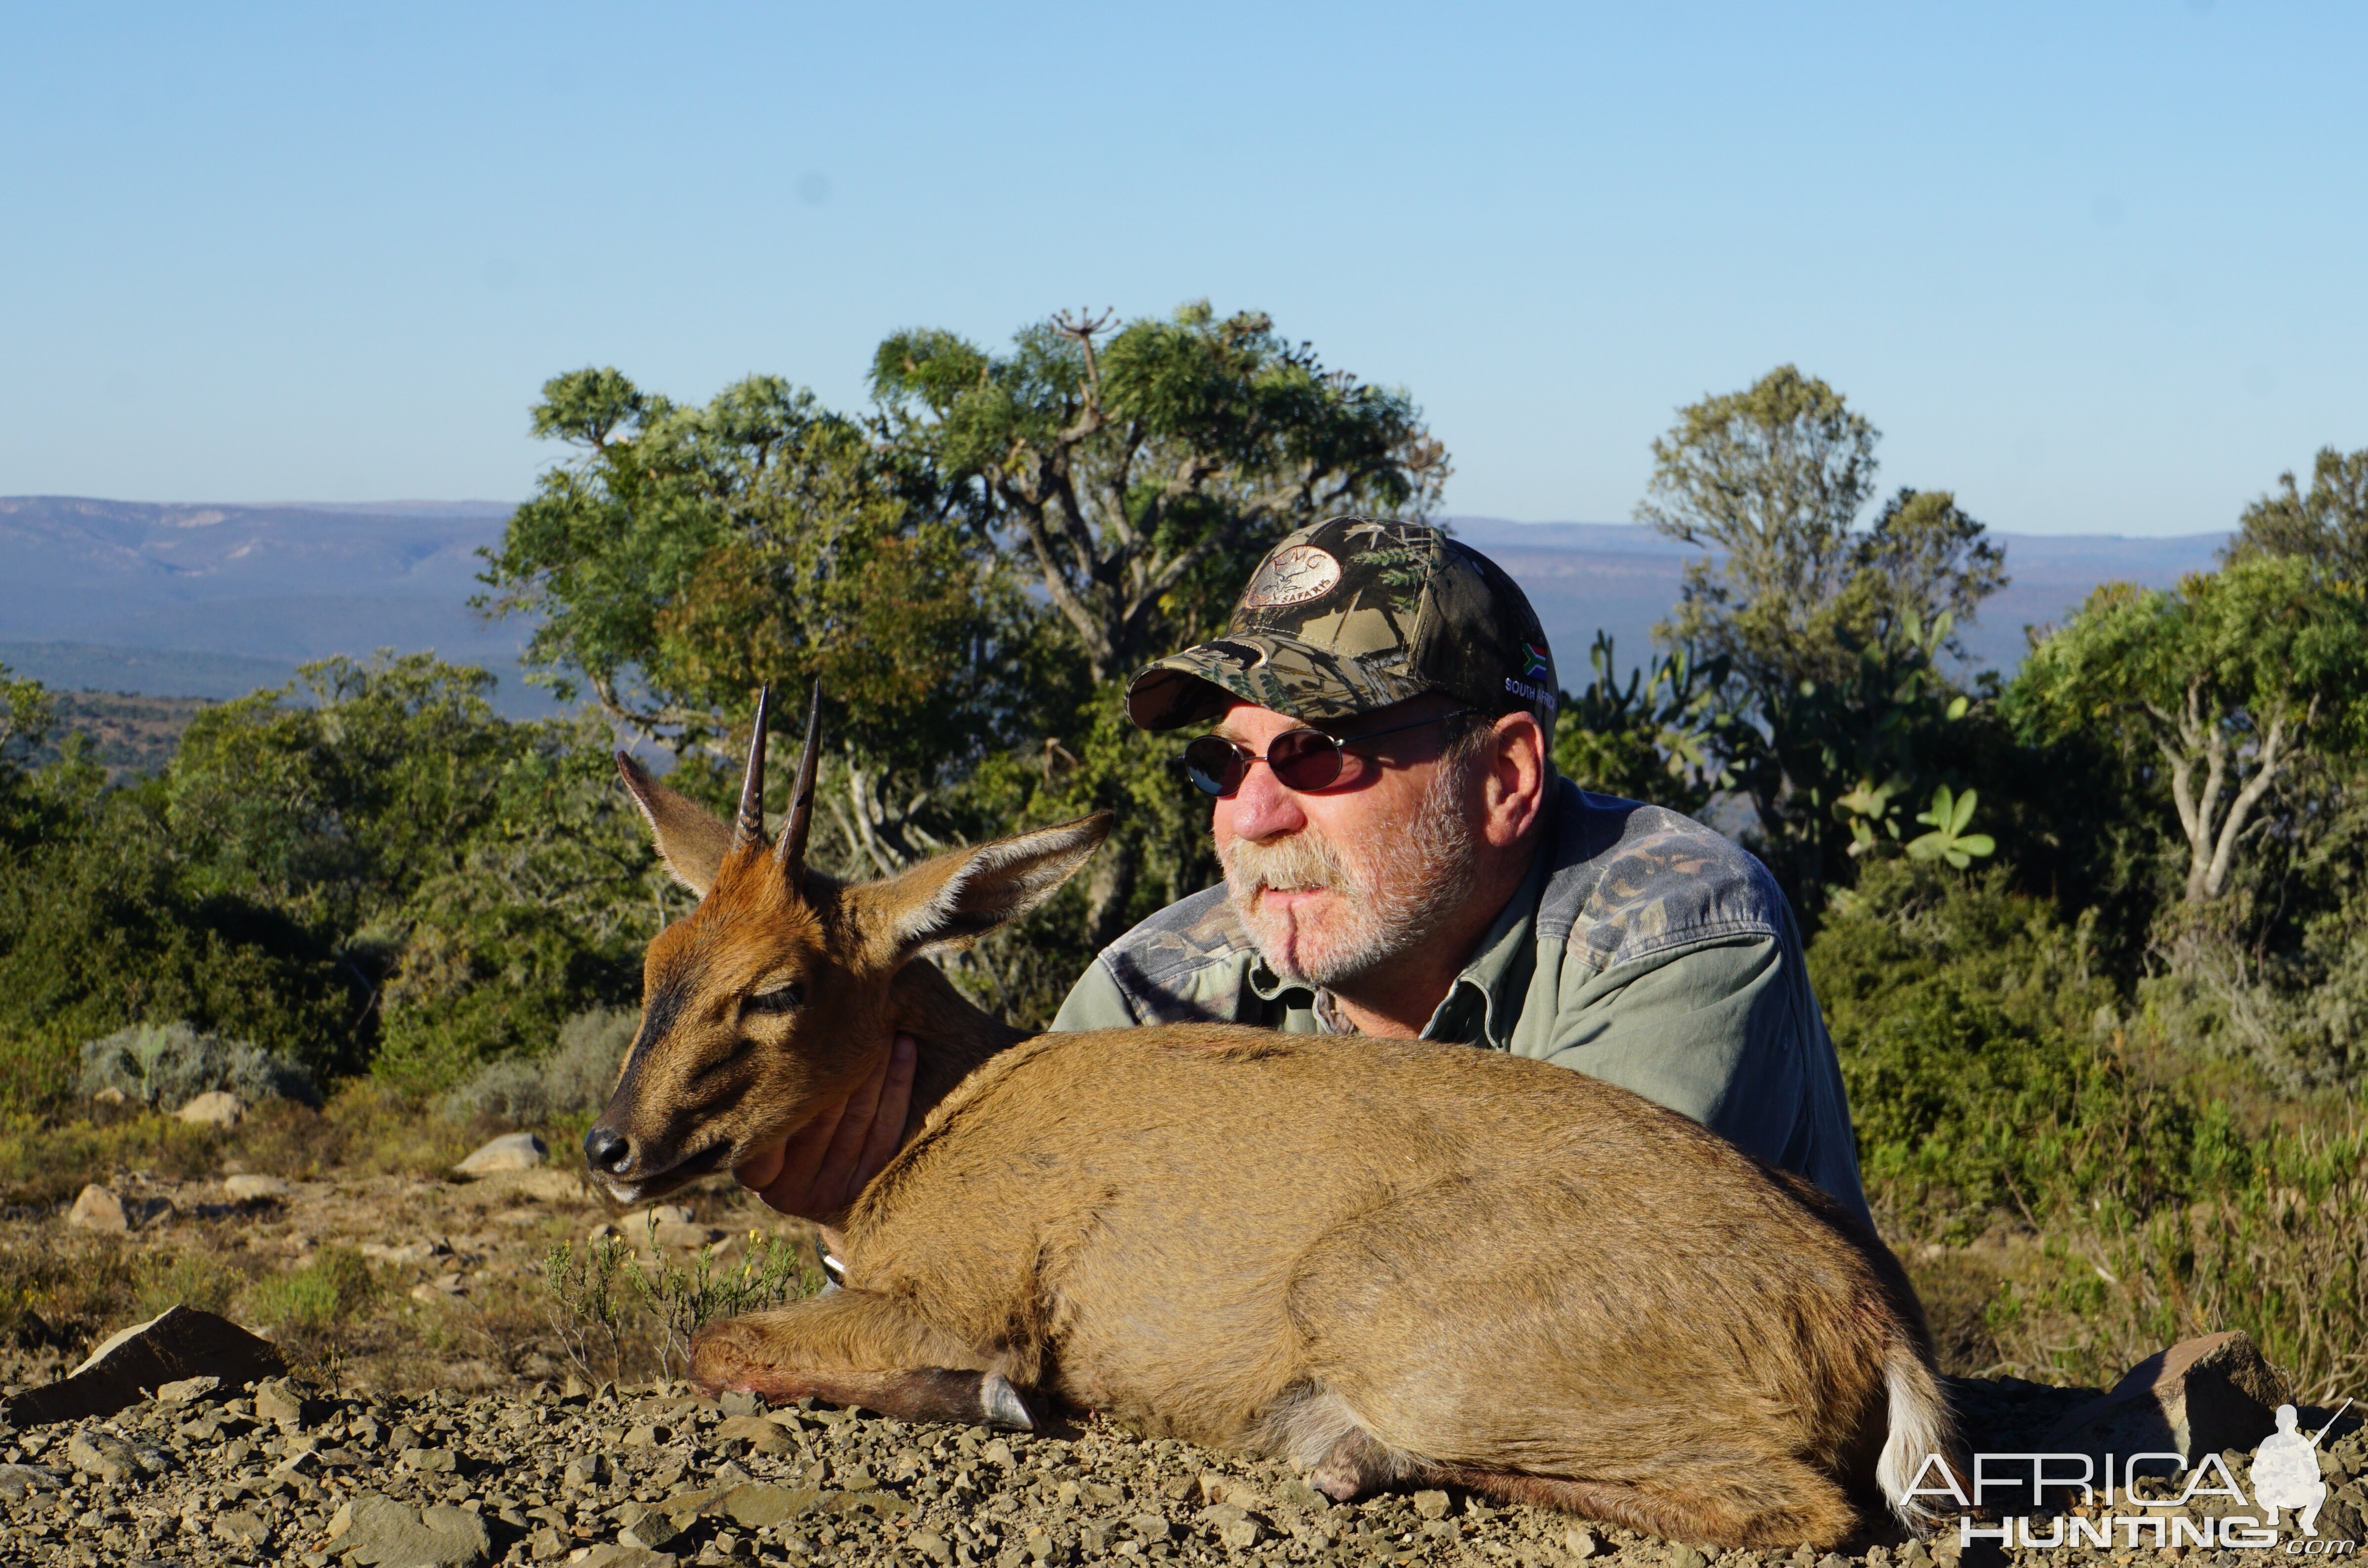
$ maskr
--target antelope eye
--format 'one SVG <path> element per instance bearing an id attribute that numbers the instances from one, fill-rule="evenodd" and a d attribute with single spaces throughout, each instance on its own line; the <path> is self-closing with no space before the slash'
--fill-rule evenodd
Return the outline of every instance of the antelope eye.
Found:
<path id="1" fill-rule="evenodd" d="M 803 987 L 795 983 L 754 994 L 747 997 L 744 1005 L 745 1011 L 760 1014 L 783 1014 L 793 1010 L 803 1004 Z"/>

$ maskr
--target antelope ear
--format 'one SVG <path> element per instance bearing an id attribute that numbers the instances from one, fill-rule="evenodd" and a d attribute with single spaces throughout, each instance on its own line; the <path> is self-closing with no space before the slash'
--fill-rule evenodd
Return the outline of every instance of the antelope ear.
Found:
<path id="1" fill-rule="evenodd" d="M 941 856 L 884 881 L 856 890 L 872 938 L 890 949 L 894 967 L 930 951 L 958 948 L 1036 908 L 1080 868 L 1109 834 L 1114 819 L 1110 812 L 1103 813 Z"/>
<path id="2" fill-rule="evenodd" d="M 620 751 L 616 756 L 622 780 L 650 826 L 655 843 L 669 872 L 677 881 L 703 898 L 713 883 L 720 865 L 734 843 L 734 827 L 683 795 L 657 782 L 626 753 Z"/>

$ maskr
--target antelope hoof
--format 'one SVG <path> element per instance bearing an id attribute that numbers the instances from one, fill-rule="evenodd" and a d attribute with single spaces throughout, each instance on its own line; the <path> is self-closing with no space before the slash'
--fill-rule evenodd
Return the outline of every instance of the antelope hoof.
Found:
<path id="1" fill-rule="evenodd" d="M 1336 1502 L 1346 1503 L 1353 1501 L 1364 1493 L 1367 1483 L 1366 1478 L 1360 1470 L 1350 1467 L 1326 1464 L 1310 1471 L 1306 1479 L 1309 1485 Z"/>
<path id="2" fill-rule="evenodd" d="M 979 1391 L 979 1403 L 986 1425 L 1033 1431 L 1032 1417 L 1014 1387 L 1000 1373 L 989 1372 L 983 1376 Z"/>

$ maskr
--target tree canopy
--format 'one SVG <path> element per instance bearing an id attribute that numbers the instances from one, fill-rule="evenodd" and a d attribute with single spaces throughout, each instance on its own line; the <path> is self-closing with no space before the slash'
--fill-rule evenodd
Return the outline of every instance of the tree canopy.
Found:
<path id="1" fill-rule="evenodd" d="M 2243 559 L 2215 574 L 2192 575 L 2169 594 L 2115 583 L 2100 587 L 2071 622 L 2035 647 L 2017 682 L 2012 708 L 2035 739 L 2096 726 L 2155 753 L 2187 848 L 2183 896 L 2192 906 L 2219 899 L 2266 797 L 2310 754 L 2354 751 L 2368 733 L 2368 600 L 2356 586 L 2322 581 L 2305 561 L 2289 556 Z"/>

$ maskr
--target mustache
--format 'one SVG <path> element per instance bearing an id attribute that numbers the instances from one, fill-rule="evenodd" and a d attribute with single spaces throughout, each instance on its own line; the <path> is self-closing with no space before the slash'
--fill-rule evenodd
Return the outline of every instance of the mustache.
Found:
<path id="1" fill-rule="evenodd" d="M 1237 898 L 1246 898 L 1261 889 L 1348 891 L 1353 886 L 1349 871 L 1333 846 L 1315 832 L 1305 830 L 1267 842 L 1235 840 L 1222 858 L 1229 887 Z"/>

